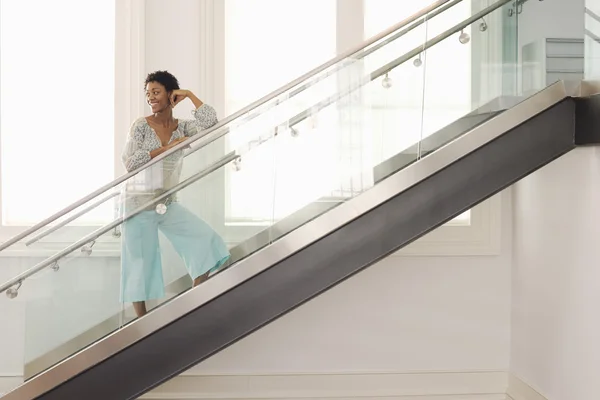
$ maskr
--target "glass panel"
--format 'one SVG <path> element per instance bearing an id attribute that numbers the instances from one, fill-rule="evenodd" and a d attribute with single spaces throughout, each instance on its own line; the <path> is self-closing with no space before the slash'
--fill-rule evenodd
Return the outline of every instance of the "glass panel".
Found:
<path id="1" fill-rule="evenodd" d="M 77 250 L 57 263 L 26 280 L 18 299 L 26 302 L 25 317 L 24 373 L 26 378 L 50 366 L 122 326 L 122 305 L 119 300 L 120 256 L 115 250 L 111 256 L 105 255 L 91 257 L 81 251 Z"/>
<path id="2" fill-rule="evenodd" d="M 154 167 L 140 173 L 121 186 L 120 202 L 122 226 L 121 246 L 104 251 L 93 241 L 61 258 L 56 269 L 46 268 L 25 281 L 21 292 L 27 301 L 26 336 L 26 368 L 28 375 L 35 374 L 124 325 L 137 316 L 131 303 L 147 300 L 145 306 L 148 310 L 190 288 L 192 284 L 190 276 L 197 278 L 226 265 L 229 257 L 227 237 L 219 210 L 223 203 L 218 197 L 222 195 L 224 168 L 236 168 L 237 163 L 229 162 L 220 167 L 207 168 L 176 178 L 177 170 L 183 166 L 183 158 L 175 161 L 167 158 Z M 257 185 L 274 200 L 274 174 L 272 169 L 265 171 Z M 261 157 L 274 157 L 273 148 L 261 151 Z M 263 245 L 271 242 L 268 233 L 261 237 Z M 185 186 L 182 190 L 170 193 L 177 185 Z M 113 230 L 107 225 L 105 235 L 111 235 Z M 164 198 L 154 201 L 157 191 Z M 243 155 L 252 157 L 253 148 Z M 239 194 L 250 198 L 252 192 Z M 262 205 L 273 208 L 273 200 L 270 205 Z"/>
<path id="3" fill-rule="evenodd" d="M 311 113 L 311 109 L 323 101 L 328 102 L 335 101 L 335 97 L 338 92 L 338 77 L 344 75 L 347 68 L 355 68 L 351 65 L 360 58 L 360 52 L 357 56 L 346 59 L 305 80 L 298 83 L 295 87 L 257 107 L 214 132 L 214 135 L 226 136 L 191 154 L 182 168 L 183 176 L 192 174 L 203 165 L 207 165 L 241 146 L 245 146 L 248 142 L 260 140 L 274 133 L 274 126 L 284 125 L 292 118 L 297 121 Z M 111 188 L 77 207 L 59 218 L 52 221 L 12 246 L 0 244 L 0 249 L 37 251 L 41 256 L 52 254 L 74 238 L 89 234 L 102 225 L 99 219 L 106 223 L 106 216 L 118 212 L 119 202 L 114 196 L 118 195 L 120 188 Z M 406 29 L 393 33 L 364 49 L 365 53 L 377 49 L 369 57 L 383 57 L 389 59 L 412 47 L 414 40 L 408 40 L 408 34 L 422 39 L 422 31 L 412 30 L 400 36 Z M 100 240 L 106 240 L 111 246 L 119 240 L 113 240 L 107 235 Z M 20 227 L 11 231 L 14 236 L 25 228 Z M 200 146 L 203 141 L 199 141 L 191 145 L 192 149 Z M 384 44 L 393 38 L 393 42 Z M 409 45 L 401 45 L 404 41 Z M 371 66 L 376 67 L 372 61 Z M 230 202 L 231 198 L 224 201 Z"/>
<path id="4" fill-rule="evenodd" d="M 500 18 L 502 22 L 502 43 L 503 55 L 502 66 L 503 70 L 502 75 L 503 85 L 502 92 L 504 96 L 516 96 L 520 93 L 519 86 L 519 78 L 518 74 L 519 68 L 519 52 L 518 29 L 518 22 L 519 14 L 513 13 L 513 3 L 508 3 L 502 7 L 500 14 Z M 485 36 L 488 42 L 491 35 Z M 498 11 L 494 13 L 497 15 Z"/>
<path id="5" fill-rule="evenodd" d="M 516 103 L 517 74 L 516 56 L 517 40 L 516 23 L 506 22 L 507 9 L 512 4 L 506 4 L 479 19 L 474 18 L 459 26 L 460 30 L 447 39 L 427 50 L 425 54 L 426 60 L 423 141 L 433 143 L 434 137 L 429 142 L 427 138 L 460 119 L 482 122 L 476 116 L 485 116 L 488 111 L 499 111 Z M 465 20 L 470 15 L 476 16 L 503 2 L 476 1 L 464 1 L 452 9 L 457 21 Z M 434 19 L 428 23 L 428 40 L 432 39 L 447 28 Z M 420 150 L 426 153 L 432 149 L 427 145 Z M 502 49 L 495 52 L 489 51 L 490 48 Z"/>
<path id="6" fill-rule="evenodd" d="M 423 64 L 423 58 L 417 56 L 393 69 L 376 80 L 378 84 L 369 85 L 371 104 L 371 110 L 374 127 L 373 132 L 373 159 L 378 163 L 388 159 L 413 144 L 418 142 L 421 136 L 422 122 L 422 109 L 424 82 L 423 69 L 416 66 Z M 423 43 L 425 38 L 425 24 L 414 30 L 415 34 L 411 37 L 413 43 L 409 46 L 411 50 Z M 370 68 L 370 72 L 376 69 L 375 65 L 381 65 L 374 57 L 370 57 L 365 62 Z M 392 60 L 384 60 L 388 62 Z"/>
<path id="7" fill-rule="evenodd" d="M 322 74 L 301 83 L 307 90 L 292 89 L 248 114 L 260 113 L 254 119 L 240 118 L 214 131 L 224 136 L 199 150 L 204 139 L 142 171 L 102 196 L 119 193 L 107 200 L 117 205 L 119 214 L 114 222 L 79 240 L 66 250 L 38 264 L 43 270 L 26 280 L 19 292 L 28 301 L 26 354 L 28 377 L 41 371 L 135 318 L 131 303 L 150 299 L 146 306 L 151 309 L 190 288 L 192 284 L 187 267 L 194 278 L 209 269 L 212 275 L 226 267 L 236 268 L 235 263 L 321 214 L 369 189 L 379 181 L 462 133 L 464 129 L 439 138 L 438 130 L 471 110 L 469 82 L 456 85 L 455 102 L 444 103 L 437 98 L 428 103 L 429 96 L 448 97 L 436 84 L 446 84 L 437 75 L 447 75 L 447 70 L 431 68 L 432 63 L 447 65 L 448 52 L 466 51 L 453 35 L 425 52 L 420 66 L 414 63 L 425 38 L 442 32 L 465 18 L 457 7 L 453 18 L 437 19 L 437 15 L 391 43 L 342 61 Z M 239 224 L 232 224 L 225 216 L 227 198 L 241 199 Z M 447 116 L 446 105 L 463 107 Z M 143 123 L 140 128 L 150 138 L 153 131 Z M 424 148 L 428 137 L 434 138 L 423 153 L 414 150 Z M 228 185 L 227 173 L 238 185 Z M 187 122 L 180 120 L 180 127 L 185 131 Z M 147 161 L 142 150 L 140 165 Z M 122 294 L 125 302 L 124 310 L 119 298 Z M 232 256 L 222 265 L 229 251 Z M 51 239 L 61 230 L 46 236 Z M 137 141 L 135 129 L 131 137 Z"/>
<path id="8" fill-rule="evenodd" d="M 226 0 L 224 4 L 226 17 L 225 30 L 225 114 L 230 114 L 334 57 L 336 52 L 336 22 L 337 0 L 310 0 L 299 2 L 285 2 L 269 0 L 248 1 L 244 0 Z M 257 187 L 251 198 L 239 196 L 238 192 L 248 192 L 248 185 L 254 185 L 254 181 L 260 180 L 264 170 L 272 168 L 273 158 L 262 155 L 263 151 L 270 151 L 273 144 L 269 142 L 255 152 L 255 156 L 243 159 L 244 169 L 238 173 L 226 169 L 225 183 L 227 187 L 225 215 L 227 225 L 237 230 L 240 226 L 263 224 L 271 218 L 273 210 L 263 206 L 269 202 L 262 200 L 270 194 Z M 290 111 L 298 113 L 334 93 L 334 76 L 291 99 L 288 94 L 278 99 L 289 107 L 295 104 Z M 242 146 L 260 129 L 266 133 L 282 122 L 267 120 L 260 127 L 244 124 L 227 136 L 227 150 L 233 150 Z M 273 15 L 294 15 L 294 18 L 274 18 Z M 310 19 L 311 29 L 306 30 L 306 23 Z"/>
<path id="9" fill-rule="evenodd" d="M 472 30 L 469 26 L 462 31 L 454 34 L 447 39 L 428 49 L 424 52 L 425 64 L 422 69 L 425 79 L 423 119 L 423 131 L 420 139 L 424 139 L 471 111 L 471 42 Z M 428 19 L 427 28 L 427 40 L 431 40 L 457 23 L 471 16 L 471 1 L 464 1 L 448 10 L 442 18 Z M 419 148 L 419 157 L 428 150 L 425 148 Z"/>

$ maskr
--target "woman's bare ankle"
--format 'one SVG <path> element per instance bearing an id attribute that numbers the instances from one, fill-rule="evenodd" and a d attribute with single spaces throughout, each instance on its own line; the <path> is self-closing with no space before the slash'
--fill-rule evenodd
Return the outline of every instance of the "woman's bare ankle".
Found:
<path id="1" fill-rule="evenodd" d="M 133 304 L 134 310 L 138 318 L 144 316 L 147 312 L 146 305 L 144 301 L 140 301 L 142 302 L 133 302 Z"/>
<path id="2" fill-rule="evenodd" d="M 197 286 L 208 279 L 208 273 L 206 273 L 194 279 L 193 283 L 193 287 L 195 287 Z"/>

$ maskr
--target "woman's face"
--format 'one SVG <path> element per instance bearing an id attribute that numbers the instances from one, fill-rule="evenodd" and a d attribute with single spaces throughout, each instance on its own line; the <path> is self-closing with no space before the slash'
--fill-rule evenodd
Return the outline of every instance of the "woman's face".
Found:
<path id="1" fill-rule="evenodd" d="M 146 101 L 150 106 L 153 113 L 156 113 L 164 110 L 170 106 L 170 101 L 168 93 L 163 85 L 157 82 L 149 82 L 146 87 Z"/>

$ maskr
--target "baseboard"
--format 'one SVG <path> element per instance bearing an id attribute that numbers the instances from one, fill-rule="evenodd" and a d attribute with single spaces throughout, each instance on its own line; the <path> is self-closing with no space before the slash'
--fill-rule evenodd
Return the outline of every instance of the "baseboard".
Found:
<path id="1" fill-rule="evenodd" d="M 177 377 L 151 392 L 141 397 L 141 399 L 165 400 L 278 400 L 353 400 L 357 399 L 380 400 L 507 400 L 506 389 L 510 378 L 506 372 L 497 371 L 487 372 L 443 372 L 421 373 L 350 373 L 328 374 L 248 375 L 200 375 L 188 374 Z M 22 383 L 22 376 L 0 376 L 0 397 Z M 520 396 L 513 400 L 547 400 L 542 397 L 526 397 Z M 513 382 L 514 392 L 521 389 Z"/>
<path id="2" fill-rule="evenodd" d="M 9 374 L 0 374 L 0 397 L 1 397 L 8 392 L 12 390 L 18 386 L 23 382 L 23 377 Z"/>
<path id="3" fill-rule="evenodd" d="M 195 399 L 210 400 L 264 400 L 268 399 L 289 400 L 307 399 L 316 400 L 334 399 L 339 400 L 351 399 L 388 400 L 506 400 L 506 390 L 508 382 L 508 373 L 501 371 L 484 372 L 396 373 L 362 373 L 316 374 L 262 375 L 185 375 L 177 377 L 151 392 L 141 397 L 142 399 L 169 400 L 191 400 Z"/>
<path id="4" fill-rule="evenodd" d="M 507 394 L 511 400 L 549 400 L 542 395 L 532 388 L 527 384 L 517 377 L 511 374 L 508 377 L 508 385 Z"/>

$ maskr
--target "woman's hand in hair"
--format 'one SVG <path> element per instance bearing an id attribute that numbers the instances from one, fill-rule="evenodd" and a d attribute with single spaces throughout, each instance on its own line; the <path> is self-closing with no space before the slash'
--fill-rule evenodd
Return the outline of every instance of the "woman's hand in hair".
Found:
<path id="1" fill-rule="evenodd" d="M 172 106 L 174 107 L 178 104 L 183 100 L 188 97 L 188 90 L 184 90 L 176 89 L 178 90 L 173 90 L 170 96 L 170 101 Z"/>
<path id="2" fill-rule="evenodd" d="M 186 98 L 189 98 L 193 103 L 196 109 L 202 106 L 203 102 L 196 97 L 191 91 L 178 89 L 172 91 L 170 98 L 171 103 L 172 107 L 177 106 L 180 102 Z"/>

